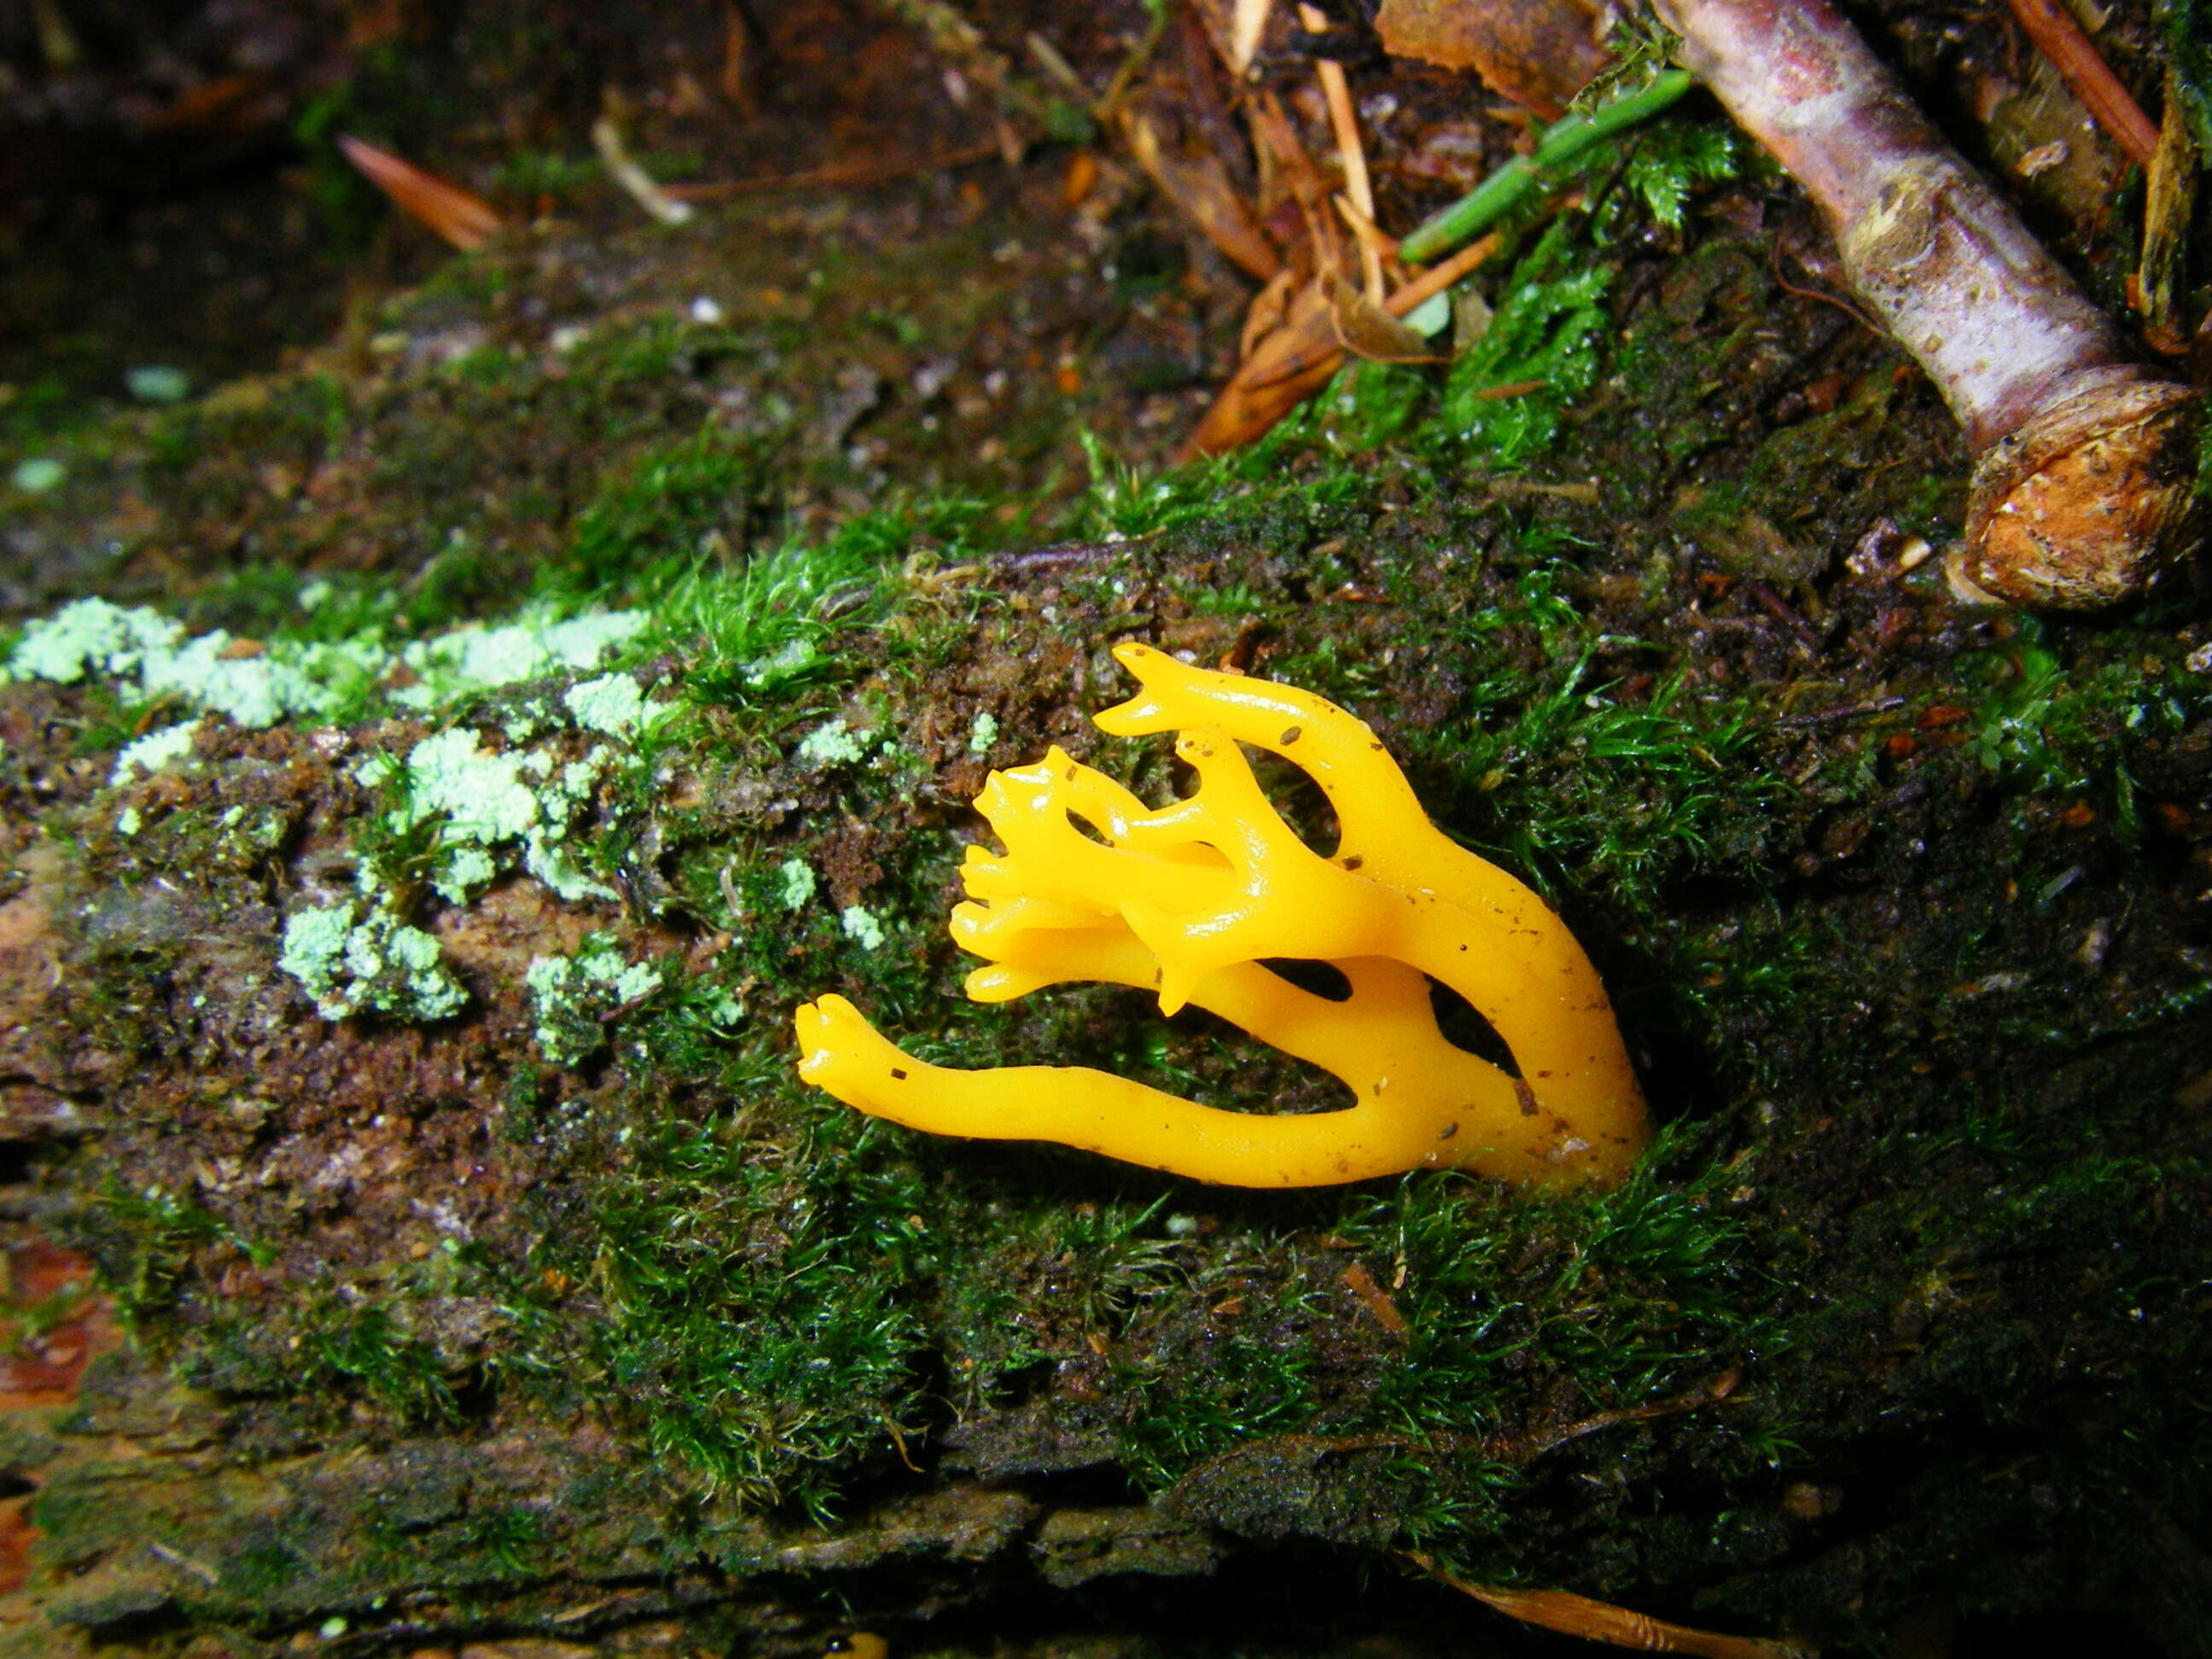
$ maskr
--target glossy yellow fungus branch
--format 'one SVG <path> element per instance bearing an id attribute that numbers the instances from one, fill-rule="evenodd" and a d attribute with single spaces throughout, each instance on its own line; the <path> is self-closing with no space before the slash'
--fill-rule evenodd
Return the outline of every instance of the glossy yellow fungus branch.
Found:
<path id="1" fill-rule="evenodd" d="M 1047 1139 L 1204 1180 L 1257 1188 L 1327 1185 L 1429 1167 L 1460 1167 L 1528 1183 L 1610 1182 L 1624 1175 L 1648 1135 L 1642 1099 L 1605 994 L 1591 965 L 1559 919 L 1532 890 L 1437 832 L 1371 729 L 1350 714 L 1298 688 L 1191 667 L 1150 647 L 1125 643 L 1115 653 L 1144 690 L 1096 721 L 1121 736 L 1180 730 L 1177 752 L 1199 775 L 1197 793 L 1159 810 L 1054 747 L 1039 764 L 993 775 L 977 803 L 1006 852 L 969 848 L 951 933 L 984 963 L 966 982 L 975 1000 L 1006 1000 L 1059 982 L 1095 981 L 1156 989 L 1164 1013 L 1194 1004 L 1335 1075 L 1355 1096 L 1352 1107 L 1304 1115 L 1263 1115 L 1206 1107 L 1097 1070 L 1038 1066 L 960 1072 L 917 1061 L 878 1035 L 847 999 L 827 995 L 797 1014 L 801 1076 L 856 1109 L 928 1132 L 980 1138 Z M 1325 792 L 1337 816 L 1340 841 L 1328 858 L 1304 846 L 1264 796 L 1238 744 L 1275 752 L 1304 769 Z M 1432 1012 L 1431 979 L 1455 989 L 1487 1020 L 1511 1051 L 1517 1077 L 1449 1042 Z M 1341 1000 L 1302 989 L 1263 964 L 1295 957 L 1331 963 L 1351 988 Z"/>

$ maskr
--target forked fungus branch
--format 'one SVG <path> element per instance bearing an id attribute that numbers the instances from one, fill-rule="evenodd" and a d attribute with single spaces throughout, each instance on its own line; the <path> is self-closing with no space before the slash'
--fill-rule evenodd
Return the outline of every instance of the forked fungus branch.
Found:
<path id="1" fill-rule="evenodd" d="M 2187 549 L 2194 535 L 2195 424 L 2200 401 L 2187 386 L 2144 362 L 1982 177 L 1953 151 L 1827 0 L 1653 0 L 1661 19 L 1681 37 L 1680 58 L 1802 184 L 1830 220 L 1850 284 L 1935 381 L 1964 428 L 1976 455 L 1964 544 L 1950 564 L 1954 580 L 2015 604 L 2073 609 L 2100 607 L 2140 592 Z"/>

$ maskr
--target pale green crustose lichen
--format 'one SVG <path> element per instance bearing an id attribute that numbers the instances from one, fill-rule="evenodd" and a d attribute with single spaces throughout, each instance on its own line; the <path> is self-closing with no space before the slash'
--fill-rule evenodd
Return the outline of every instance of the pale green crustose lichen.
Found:
<path id="1" fill-rule="evenodd" d="M 82 599 L 29 623 L 0 672 L 0 678 L 37 679 L 65 684 L 100 678 L 127 688 L 142 699 L 167 698 L 225 715 L 248 729 L 264 729 L 289 718 L 322 718 L 357 703 L 363 695 L 404 667 L 414 682 L 389 694 L 394 702 L 411 708 L 429 709 L 475 693 L 561 672 L 593 670 L 648 623 L 643 611 L 596 612 L 564 619 L 538 610 L 502 626 L 471 624 L 394 649 L 374 628 L 341 641 L 240 641 L 221 629 L 193 637 L 180 622 L 146 607 L 123 607 L 97 598 Z"/>
<path id="2" fill-rule="evenodd" d="M 857 762 L 865 757 L 866 743 L 874 734 L 855 734 L 850 732 L 842 717 L 826 722 L 804 737 L 795 750 L 795 758 L 803 764 L 818 768 Z"/>
<path id="3" fill-rule="evenodd" d="M 621 738 L 631 737 L 641 724 L 665 711 L 668 704 L 646 700 L 633 677 L 625 673 L 612 673 L 572 685 L 563 695 L 562 701 L 578 727 Z"/>
<path id="4" fill-rule="evenodd" d="M 802 909 L 811 902 L 817 889 L 817 878 L 811 867 L 801 859 L 794 857 L 779 865 L 776 872 L 780 879 L 779 896 L 785 910 L 794 913 Z"/>
<path id="5" fill-rule="evenodd" d="M 193 720 L 161 727 L 132 741 L 118 752 L 110 780 L 112 785 L 131 782 L 140 769 L 150 775 L 191 752 L 199 722 Z"/>
<path id="6" fill-rule="evenodd" d="M 410 644 L 399 654 L 400 662 L 419 677 L 416 684 L 394 693 L 394 701 L 418 709 L 438 707 L 478 690 L 519 684 L 562 672 L 592 670 L 647 626 L 650 618 L 643 611 L 607 611 L 556 620 L 549 612 L 527 612 L 520 621 L 501 626 L 468 624 L 428 641 Z"/>
<path id="7" fill-rule="evenodd" d="M 441 854 L 430 883 L 448 902 L 465 903 L 498 872 L 493 849 L 519 843 L 527 872 L 568 902 L 616 896 L 611 889 L 582 872 L 567 845 L 571 821 L 609 766 L 613 754 L 601 744 L 577 760 L 561 764 L 544 750 L 486 750 L 477 731 L 457 727 L 422 739 L 400 761 L 389 755 L 373 757 L 356 770 L 362 782 L 392 785 L 397 799 L 383 819 L 387 830 L 404 836 L 435 819 Z"/>
<path id="8" fill-rule="evenodd" d="M 882 923 L 868 910 L 860 905 L 848 906 L 840 913 L 839 922 L 842 933 L 866 951 L 872 952 L 880 948 L 886 937 Z"/>
<path id="9" fill-rule="evenodd" d="M 300 981 L 326 1019 L 340 1020 L 366 1010 L 407 1020 L 432 1021 L 449 1017 L 465 1006 L 467 994 L 444 964 L 435 939 L 383 908 L 342 900 L 338 904 L 301 910 L 288 919 L 278 966 Z"/>
<path id="10" fill-rule="evenodd" d="M 538 1042 L 548 1060 L 557 1066 L 574 1066 L 597 1049 L 605 1039 L 603 1016 L 641 1001 L 661 988 L 665 982 L 662 968 L 653 963 L 631 963 L 623 957 L 609 935 L 589 935 L 574 957 L 547 956 L 533 958 L 526 973 L 526 982 L 532 998 Z"/>

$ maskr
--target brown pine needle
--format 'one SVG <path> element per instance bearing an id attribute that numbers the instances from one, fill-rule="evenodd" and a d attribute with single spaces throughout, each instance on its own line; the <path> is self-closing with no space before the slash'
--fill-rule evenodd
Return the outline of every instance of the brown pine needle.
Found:
<path id="1" fill-rule="evenodd" d="M 1502 234 L 1494 232 L 1466 246 L 1444 261 L 1418 276 L 1384 301 L 1384 308 L 1395 316 L 1403 317 L 1436 294 L 1442 293 L 1486 262 L 1502 244 Z"/>
<path id="2" fill-rule="evenodd" d="M 461 252 L 475 252 L 495 236 L 505 223 L 498 211 L 480 198 L 419 167 L 395 154 L 344 133 L 337 141 L 349 161 L 400 209 Z"/>
<path id="3" fill-rule="evenodd" d="M 1340 1283 L 1361 1305 L 1379 1327 L 1390 1336 L 1403 1340 L 1408 1334 L 1407 1322 L 1387 1291 L 1377 1284 L 1364 1265 L 1355 1261 L 1345 1268 L 1340 1277 Z"/>
<path id="4" fill-rule="evenodd" d="M 1425 1555 L 1414 1553 L 1408 1557 L 1428 1575 L 1507 1615 L 1549 1630 L 1595 1642 L 1648 1651 L 1691 1655 L 1698 1659 L 1810 1659 L 1815 1650 L 1798 1643 L 1732 1636 L 1666 1623 L 1619 1606 L 1561 1591 L 1526 1589 L 1478 1585 L 1441 1571 Z"/>
<path id="5" fill-rule="evenodd" d="M 784 174 L 737 180 L 708 181 L 661 185 L 663 193 L 684 201 L 714 201 L 750 195 L 822 189 L 866 189 L 915 176 L 967 167 L 1000 157 L 1002 149 L 997 142 L 986 142 L 938 155 L 908 159 L 842 163 Z"/>
<path id="6" fill-rule="evenodd" d="M 2039 52 L 2048 59 L 2067 85 L 2136 164 L 2147 169 L 2158 146 L 2159 131 L 2112 71 L 2079 24 L 2057 0 L 2008 0 L 2011 9 Z"/>

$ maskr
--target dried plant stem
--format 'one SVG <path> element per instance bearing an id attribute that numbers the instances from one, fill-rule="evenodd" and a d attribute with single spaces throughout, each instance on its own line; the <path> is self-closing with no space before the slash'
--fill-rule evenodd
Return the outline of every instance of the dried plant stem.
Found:
<path id="1" fill-rule="evenodd" d="M 2138 361 L 2112 321 L 2089 301 L 1985 181 L 1952 151 L 1827 0 L 1654 0 L 1662 19 L 1682 38 L 1681 59 L 1797 179 L 1831 222 L 1850 283 L 1890 333 L 1921 362 L 1960 422 L 1977 457 L 1963 546 L 1950 565 L 1955 583 L 2014 603 L 2079 609 L 2104 605 L 2142 592 L 2191 539 L 2197 400 L 2188 387 Z"/>
<path id="2" fill-rule="evenodd" d="M 1345 193 L 1353 207 L 1371 225 L 1375 219 L 1374 199 L 1356 112 L 1343 66 L 1328 58 L 1317 59 L 1316 68 L 1328 107 L 1345 182 Z M 1379 305 L 1384 297 L 1382 266 L 1378 253 L 1363 239 L 1360 248 L 1367 297 Z M 1327 15 L 1311 4 L 1301 4 L 1300 17 L 1303 27 L 1315 34 L 1325 32 L 1329 26 Z"/>
<path id="3" fill-rule="evenodd" d="M 1586 112 L 1569 114 L 1544 131 L 1533 154 L 1510 159 L 1474 191 L 1428 219 L 1401 241 L 1399 257 L 1411 262 L 1425 261 L 1486 228 L 1548 175 L 1600 142 L 1678 102 L 1693 83 L 1692 76 L 1681 70 L 1666 70 L 1632 91 L 1619 95 Z"/>
<path id="4" fill-rule="evenodd" d="M 2099 123 L 2137 166 L 2148 167 L 2160 133 L 2126 88 L 2120 83 L 2075 18 L 2057 0 L 2008 0 L 2012 11 L 2038 49 Z"/>

